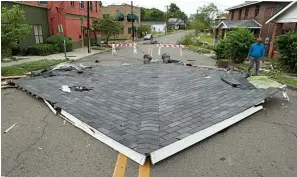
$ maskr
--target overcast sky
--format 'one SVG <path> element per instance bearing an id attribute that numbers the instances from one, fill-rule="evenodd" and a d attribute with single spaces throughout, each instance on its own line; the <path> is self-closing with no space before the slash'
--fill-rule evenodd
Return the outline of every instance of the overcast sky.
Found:
<path id="1" fill-rule="evenodd" d="M 134 5 L 148 8 L 152 8 L 154 7 L 159 9 L 163 11 L 167 11 L 165 6 L 171 4 L 169 3 L 174 3 L 184 12 L 188 15 L 196 13 L 197 8 L 208 4 L 213 2 L 219 9 L 223 11 L 223 10 L 227 8 L 244 2 L 244 0 L 136 0 L 132 2 L 135 4 Z M 126 3 L 130 5 L 131 1 L 123 0 L 103 0 L 103 5 L 118 4 Z"/>

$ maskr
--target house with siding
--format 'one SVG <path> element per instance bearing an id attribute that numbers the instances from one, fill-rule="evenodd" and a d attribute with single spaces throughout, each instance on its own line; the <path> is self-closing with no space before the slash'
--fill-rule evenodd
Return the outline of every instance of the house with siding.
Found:
<path id="1" fill-rule="evenodd" d="M 134 37 L 138 36 L 138 27 L 139 27 L 141 23 L 140 16 L 140 8 L 135 6 L 131 7 L 133 6 L 126 4 L 122 4 L 124 5 L 112 5 L 106 6 L 101 8 L 101 11 L 102 17 L 108 15 L 110 15 L 116 18 L 117 20 L 122 22 L 124 27 L 121 34 L 115 36 L 115 39 L 131 39 L 132 37 L 132 30 L 134 30 Z M 132 22 L 133 20 L 133 24 L 132 26 Z"/>
<path id="2" fill-rule="evenodd" d="M 249 28 L 254 32 L 255 38 L 260 37 L 264 40 L 265 47 L 267 52 L 269 49 L 275 23 L 272 22 L 266 23 L 269 19 L 279 12 L 292 2 L 289 1 L 245 1 L 247 2 L 226 9 L 226 11 L 229 11 L 227 19 L 218 24 L 214 29 L 215 33 L 215 41 L 219 38 L 223 38 L 226 36 L 226 32 L 235 28 L 242 27 Z M 281 27 L 283 32 L 296 29 L 296 22 L 288 22 Z"/>
<path id="3" fill-rule="evenodd" d="M 151 31 L 156 32 L 165 32 L 166 28 L 166 21 L 142 21 L 142 24 L 151 25 Z"/>
<path id="4" fill-rule="evenodd" d="M 168 21 L 168 28 L 175 29 L 175 30 L 182 29 L 186 29 L 186 25 L 184 20 L 177 18 L 169 18 Z"/>
<path id="5" fill-rule="evenodd" d="M 23 4 L 28 4 L 36 6 L 43 7 L 47 8 L 48 12 L 48 17 L 47 21 L 49 25 L 49 29 L 50 35 L 54 35 L 59 34 L 64 35 L 71 38 L 73 42 L 73 47 L 76 48 L 80 47 L 86 43 L 87 31 L 87 2 L 91 3 L 90 4 L 90 24 L 92 27 L 92 21 L 100 17 L 100 6 L 99 1 L 23 1 Z M 97 39 L 95 39 L 97 35 L 93 32 L 91 32 L 91 41 L 92 43 Z"/>
<path id="6" fill-rule="evenodd" d="M 48 22 L 48 9 L 45 7 L 22 3 L 9 1 L 2 1 L 1 3 L 2 7 L 4 6 L 8 8 L 10 8 L 14 5 L 19 5 L 20 8 L 24 10 L 25 20 L 22 22 L 31 26 L 31 32 L 24 40 L 20 42 L 19 46 L 20 46 L 21 53 L 24 53 L 28 46 L 34 45 L 35 44 L 42 43 L 46 38 L 50 36 L 50 34 Z"/>

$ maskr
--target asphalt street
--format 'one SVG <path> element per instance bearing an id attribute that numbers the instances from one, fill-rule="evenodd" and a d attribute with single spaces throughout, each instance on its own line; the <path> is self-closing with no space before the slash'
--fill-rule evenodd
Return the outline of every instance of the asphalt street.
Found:
<path id="1" fill-rule="evenodd" d="M 141 41 L 137 43 L 137 53 L 135 56 L 133 52 L 133 47 L 122 47 L 118 50 L 116 55 L 111 55 L 112 52 L 106 52 L 79 61 L 77 62 L 82 62 L 86 64 L 94 64 L 96 60 L 101 61 L 96 64 L 98 65 L 113 65 L 132 64 L 143 63 L 143 56 L 149 52 L 149 48 L 152 47 L 152 58 L 161 60 L 161 56 L 158 55 L 158 48 L 156 44 L 153 45 L 143 44 L 145 42 Z M 215 66 L 215 60 L 211 59 L 204 55 L 189 51 L 184 49 L 181 57 L 179 48 L 161 48 L 161 55 L 166 53 L 170 56 L 172 60 L 177 60 L 186 63 L 191 63 L 199 66 L 203 65 L 210 66 Z M 153 39 L 157 41 L 162 44 L 176 44 L 176 41 L 182 38 L 185 34 L 190 33 L 187 31 L 185 32 L 181 32 L 165 36 L 155 38 Z"/>
<path id="2" fill-rule="evenodd" d="M 289 90 L 290 102 L 284 101 L 279 93 L 264 105 L 265 109 L 232 126 L 225 130 L 183 151 L 152 166 L 143 169 L 137 164 L 130 160 L 119 162 L 118 153 L 109 147 L 68 123 L 64 123 L 62 118 L 55 116 L 43 102 L 20 90 L 14 89 L 6 89 L 1 91 L 1 130 L 1 146 L 1 175 L 14 177 L 41 176 L 39 177 L 57 176 L 62 177 L 66 176 L 105 177 L 115 176 L 115 168 L 125 169 L 122 176 L 129 177 L 145 176 L 147 169 L 151 177 L 195 177 L 199 176 L 246 177 L 257 176 L 266 177 L 297 177 L 297 93 Z M 139 54 L 134 56 L 132 48 L 124 48 L 117 51 L 119 56 L 112 56 L 110 51 L 81 61 L 95 64 L 95 60 L 99 60 L 98 65 L 117 65 L 125 63 L 142 63 L 140 49 L 144 51 L 148 50 L 146 45 L 139 45 Z M 183 57 L 193 60 L 200 65 L 214 66 L 215 61 L 204 56 L 184 50 Z M 173 43 L 185 33 L 178 33 L 162 37 L 156 40 Z M 181 58 L 178 51 L 168 49 L 168 53 L 174 58 Z M 7 133 L 3 132 L 14 123 L 18 124 Z M 154 55 L 158 53 L 156 48 Z"/>

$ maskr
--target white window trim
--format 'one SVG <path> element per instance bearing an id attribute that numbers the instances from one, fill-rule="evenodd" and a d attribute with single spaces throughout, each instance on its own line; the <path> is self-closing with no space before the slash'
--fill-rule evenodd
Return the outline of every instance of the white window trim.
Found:
<path id="1" fill-rule="evenodd" d="M 85 2 L 84 4 L 85 1 L 79 1 L 79 7 L 80 9 L 84 9 Z M 83 3 L 83 8 L 82 6 Z"/>
<path id="2" fill-rule="evenodd" d="M 43 35 L 42 26 L 40 24 L 36 24 L 32 26 L 34 27 L 33 28 L 35 40 L 36 44 L 43 43 Z"/>

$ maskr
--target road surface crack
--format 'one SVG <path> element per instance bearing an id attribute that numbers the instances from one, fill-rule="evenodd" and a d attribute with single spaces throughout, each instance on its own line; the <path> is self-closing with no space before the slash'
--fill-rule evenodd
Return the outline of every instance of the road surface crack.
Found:
<path id="1" fill-rule="evenodd" d="M 5 176 L 7 176 L 13 171 L 19 167 L 26 159 L 22 162 L 19 162 L 19 157 L 24 153 L 27 151 L 39 141 L 45 134 L 45 130 L 49 123 L 45 121 L 46 117 L 48 116 L 51 111 L 48 111 L 41 121 L 45 123 L 45 127 L 44 125 L 41 136 L 39 137 L 31 144 L 23 151 L 18 154 L 17 157 L 17 165 L 12 168 Z"/>
<path id="2" fill-rule="evenodd" d="M 280 123 L 276 122 L 273 122 L 261 120 L 256 120 L 262 122 L 269 123 L 277 125 L 289 127 L 293 128 L 297 128 L 297 127 L 293 126 Z"/>

